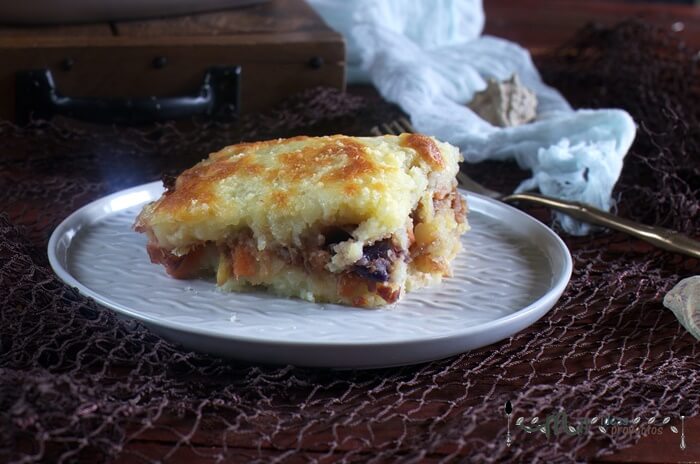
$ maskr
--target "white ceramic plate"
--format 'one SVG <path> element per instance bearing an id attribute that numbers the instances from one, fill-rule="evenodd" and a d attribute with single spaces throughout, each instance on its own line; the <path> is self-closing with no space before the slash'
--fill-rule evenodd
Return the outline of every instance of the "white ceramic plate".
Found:
<path id="1" fill-rule="evenodd" d="M 464 249 L 454 262 L 454 277 L 447 279 L 441 286 L 409 293 L 394 307 L 370 310 L 275 297 L 262 293 L 225 293 L 217 291 L 213 281 L 201 280 L 182 281 L 168 277 L 162 266 L 151 264 L 147 255 L 145 235 L 134 232 L 131 227 L 143 204 L 158 198 L 162 192 L 161 183 L 155 182 L 116 193 L 89 204 L 72 214 L 57 227 L 50 239 L 48 253 L 51 265 L 62 280 L 98 302 L 126 316 L 138 319 L 166 338 L 193 349 L 253 362 L 346 368 L 370 368 L 416 363 L 443 358 L 502 340 L 529 326 L 541 317 L 555 304 L 567 285 L 573 268 L 570 254 L 558 236 L 538 221 L 514 208 L 482 196 L 465 192 L 470 208 L 469 221 L 473 229 L 463 236 Z"/>

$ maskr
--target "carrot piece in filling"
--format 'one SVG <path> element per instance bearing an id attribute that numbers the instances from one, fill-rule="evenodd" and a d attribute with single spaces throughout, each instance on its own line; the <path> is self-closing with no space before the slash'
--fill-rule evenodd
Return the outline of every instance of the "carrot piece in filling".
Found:
<path id="1" fill-rule="evenodd" d="M 256 275 L 257 268 L 255 255 L 253 253 L 246 245 L 237 245 L 232 251 L 233 273 L 236 278 L 247 277 L 252 277 Z"/>
<path id="2" fill-rule="evenodd" d="M 393 290 L 388 286 L 382 286 L 378 288 L 377 293 L 380 296 L 389 304 L 396 302 L 400 296 L 400 289 Z"/>
<path id="3" fill-rule="evenodd" d="M 165 249 L 159 247 L 152 243 L 148 243 L 147 250 L 152 263 L 158 263 L 163 265 L 170 276 L 177 279 L 187 279 L 195 277 L 204 270 L 205 246 L 200 246 L 194 247 L 190 252 L 182 256 L 178 256 Z"/>

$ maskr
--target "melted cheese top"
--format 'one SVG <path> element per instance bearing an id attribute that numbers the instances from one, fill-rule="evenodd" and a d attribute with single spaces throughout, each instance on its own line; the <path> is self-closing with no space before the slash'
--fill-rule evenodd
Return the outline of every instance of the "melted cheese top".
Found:
<path id="1" fill-rule="evenodd" d="M 146 231 L 158 245 L 178 253 L 185 253 L 192 245 L 205 241 L 220 241 L 242 229 L 250 228 L 260 250 L 272 244 L 301 247 L 300 236 L 314 228 L 330 225 L 356 226 L 352 237 L 358 242 L 370 242 L 384 238 L 404 228 L 411 212 L 426 191 L 451 190 L 461 156 L 455 147 L 415 133 L 398 136 L 366 137 L 331 136 L 325 137 L 300 137 L 228 146 L 180 174 L 174 186 L 157 201 L 145 206 L 136 223 L 137 230 Z"/>

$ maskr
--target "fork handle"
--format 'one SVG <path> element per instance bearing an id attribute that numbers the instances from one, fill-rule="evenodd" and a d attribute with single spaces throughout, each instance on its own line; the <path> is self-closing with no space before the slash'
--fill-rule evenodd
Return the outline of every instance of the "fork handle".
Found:
<path id="1" fill-rule="evenodd" d="M 626 233 L 666 250 L 683 254 L 700 259 L 700 243 L 684 235 L 669 229 L 647 225 L 619 217 L 594 207 L 577 202 L 558 199 L 532 193 L 521 193 L 504 196 L 502 201 L 510 203 L 524 201 L 548 207 L 580 220 Z"/>

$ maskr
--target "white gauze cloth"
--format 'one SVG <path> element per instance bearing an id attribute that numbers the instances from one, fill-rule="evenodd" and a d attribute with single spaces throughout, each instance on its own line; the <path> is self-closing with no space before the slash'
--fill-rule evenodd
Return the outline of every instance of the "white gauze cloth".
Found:
<path id="1" fill-rule="evenodd" d="M 308 0 L 330 26 L 342 34 L 347 42 L 348 82 L 372 82 L 384 98 L 399 105 L 409 116 L 418 131 L 452 143 L 460 148 L 467 162 L 514 159 L 523 167 L 532 170 L 532 177 L 522 183 L 515 191 L 538 190 L 545 195 L 584 202 L 609 211 L 613 203 L 612 190 L 620 174 L 624 158 L 635 136 L 635 123 L 625 111 L 615 109 L 574 111 L 558 91 L 544 84 L 527 51 L 516 44 L 499 38 L 481 35 L 485 16 L 480 0 Z M 537 116 L 534 122 L 516 127 L 502 128 L 491 125 L 466 106 L 476 92 L 485 89 L 488 78 L 504 80 L 517 73 L 524 85 L 536 93 L 538 100 Z M 567 232 L 577 235 L 587 234 L 591 226 L 557 214 L 557 219 Z"/>

